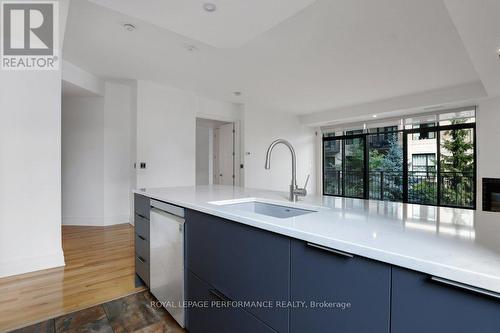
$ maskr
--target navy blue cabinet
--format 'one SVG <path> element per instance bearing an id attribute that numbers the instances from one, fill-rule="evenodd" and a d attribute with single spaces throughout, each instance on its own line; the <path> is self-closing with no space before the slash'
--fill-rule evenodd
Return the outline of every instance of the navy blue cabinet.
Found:
<path id="1" fill-rule="evenodd" d="M 189 210 L 186 216 L 186 261 L 187 269 L 229 299 L 237 301 L 267 301 L 276 302 L 289 300 L 290 282 L 290 238 L 269 232 L 198 212 Z M 278 332 L 288 332 L 289 312 L 288 308 L 249 307 L 245 309 Z M 188 328 L 195 324 L 192 317 L 188 315 Z M 187 291 L 192 287 L 188 280 Z"/>
<path id="2" fill-rule="evenodd" d="M 150 285 L 150 266 L 149 259 L 150 245 L 149 241 L 150 235 L 150 198 L 139 194 L 134 194 L 134 205 L 135 245 L 135 255 L 136 285 L 137 286 L 141 285 L 141 281 L 148 286 Z"/>
<path id="3" fill-rule="evenodd" d="M 386 264 L 340 252 L 324 247 L 298 240 L 293 240 L 291 244 L 291 300 L 299 306 L 291 310 L 290 332 L 295 333 L 309 332 L 368 333 L 389 333 L 390 310 L 391 266 Z"/>
<path id="4" fill-rule="evenodd" d="M 150 198 L 142 195 L 136 194 L 134 196 L 134 208 L 135 214 L 144 219 L 149 220 L 150 216 Z"/>
<path id="5" fill-rule="evenodd" d="M 392 281 L 392 333 L 444 333 L 448 332 L 461 333 L 479 332 L 484 333 L 500 333 L 500 300 L 489 297 L 454 286 L 448 285 L 432 280 L 429 275 L 393 266 Z"/>
<path id="6" fill-rule="evenodd" d="M 186 216 L 185 234 L 186 240 L 186 301 L 191 302 L 186 313 L 186 327 L 191 333 L 218 332 L 282 332 L 301 333 L 305 332 L 368 333 L 462 333 L 476 332 L 487 333 L 500 332 L 500 300 L 474 291 L 466 290 L 467 286 L 453 286 L 446 281 L 433 279 L 427 275 L 303 241 L 290 238 L 199 212 L 188 210 Z M 232 301 L 270 301 L 273 307 L 236 306 Z M 138 274 L 147 278 L 148 266 L 136 261 Z M 277 307 L 278 302 L 289 302 L 283 307 Z M 139 228 L 148 229 L 146 223 Z"/>
<path id="7" fill-rule="evenodd" d="M 219 297 L 216 289 L 200 279 L 192 273 L 188 271 L 187 276 L 187 283 L 188 287 L 186 295 L 186 300 L 191 303 L 187 313 L 187 328 L 190 333 L 206 333 L 210 332 L 225 333 L 271 333 L 276 332 L 254 316 L 248 312 L 240 308 L 228 306 L 225 305 L 224 300 Z"/>

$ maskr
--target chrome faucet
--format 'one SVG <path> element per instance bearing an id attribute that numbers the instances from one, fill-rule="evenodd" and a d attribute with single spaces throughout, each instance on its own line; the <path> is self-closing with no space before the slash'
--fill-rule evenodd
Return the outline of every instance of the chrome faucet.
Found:
<path id="1" fill-rule="evenodd" d="M 297 184 L 296 177 L 296 156 L 295 151 L 292 145 L 287 141 L 282 139 L 278 139 L 273 141 L 269 147 L 267 151 L 266 156 L 265 169 L 270 170 L 270 163 L 271 155 L 272 151 L 277 144 L 282 144 L 288 147 L 291 153 L 292 161 L 292 178 L 290 188 L 290 193 L 289 200 L 293 202 L 297 201 L 299 196 L 306 196 L 307 194 L 306 188 L 309 180 L 309 174 L 306 181 L 304 188 L 299 188 Z"/>

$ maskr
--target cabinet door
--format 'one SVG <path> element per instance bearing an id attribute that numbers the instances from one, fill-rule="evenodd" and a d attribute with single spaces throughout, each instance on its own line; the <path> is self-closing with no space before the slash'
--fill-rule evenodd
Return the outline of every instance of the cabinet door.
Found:
<path id="1" fill-rule="evenodd" d="M 186 258 L 187 267 L 198 276 L 219 290 L 232 300 L 247 301 L 289 301 L 289 280 L 290 276 L 289 265 L 290 242 L 289 238 L 213 216 L 194 211 L 188 211 L 186 218 Z M 251 307 L 246 309 L 278 331 L 283 332 L 288 331 L 288 308 Z"/>
<path id="2" fill-rule="evenodd" d="M 145 219 L 149 220 L 150 216 L 150 198 L 142 195 L 136 194 L 134 196 L 134 210 L 136 214 Z"/>
<path id="3" fill-rule="evenodd" d="M 392 294 L 392 333 L 441 333 L 445 332 L 462 333 L 478 332 L 485 333 L 500 332 L 500 300 L 488 297 L 463 289 L 433 281 L 427 274 L 420 273 L 397 267 L 393 267 Z"/>
<path id="4" fill-rule="evenodd" d="M 214 288 L 188 271 L 187 276 L 188 290 L 187 288 L 186 299 L 189 305 L 187 309 L 186 322 L 186 328 L 191 333 L 205 333 L 209 332 L 224 333 L 275 333 L 275 331 L 268 327 L 261 321 L 241 308 L 223 306 L 223 301 L 215 295 L 219 294 Z"/>
<path id="5" fill-rule="evenodd" d="M 135 244 L 135 270 L 138 277 L 148 286 L 150 285 L 150 276 L 149 251 L 150 253 L 149 244 L 149 237 L 150 199 L 144 195 L 134 194 L 134 204 Z M 136 287 L 140 286 L 141 282 L 136 278 Z"/>
<path id="6" fill-rule="evenodd" d="M 303 241 L 293 240 L 291 247 L 291 299 L 295 302 L 305 302 L 304 306 L 295 307 L 291 311 L 291 333 L 313 332 L 378 333 L 389 332 L 390 312 L 390 294 L 391 266 L 359 257 L 352 257 L 347 254 L 335 253 L 330 249 L 309 244 Z M 315 304 L 324 302 L 331 303 L 325 307 L 311 307 Z"/>
<path id="7" fill-rule="evenodd" d="M 135 214 L 135 220 L 134 218 L 135 224 L 135 233 L 143 238 L 148 241 L 150 240 L 150 221 L 146 219 L 142 218 L 137 214 Z"/>

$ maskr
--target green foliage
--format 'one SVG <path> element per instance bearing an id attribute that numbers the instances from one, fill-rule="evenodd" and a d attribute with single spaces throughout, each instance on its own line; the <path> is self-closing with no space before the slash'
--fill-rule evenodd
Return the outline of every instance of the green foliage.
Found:
<path id="1" fill-rule="evenodd" d="M 472 152 L 473 148 L 473 144 L 470 138 L 470 129 L 457 129 L 444 132 L 445 139 L 441 146 L 442 151 L 441 160 L 441 172 L 473 172 L 474 164 L 474 157 Z"/>
<path id="2" fill-rule="evenodd" d="M 364 185 L 363 181 L 364 177 L 364 145 L 360 143 L 364 142 L 357 139 L 353 139 L 351 144 L 346 143 L 345 147 L 346 151 L 346 172 L 344 176 L 344 185 L 345 195 L 353 197 L 362 197 L 363 195 Z"/>
<path id="3" fill-rule="evenodd" d="M 474 193 L 474 156 L 473 152 L 474 146 L 471 137 L 472 129 L 454 129 L 445 132 L 443 141 L 441 145 L 441 152 L 442 152 L 440 164 L 442 176 L 441 182 L 442 188 L 442 196 L 441 200 L 443 204 L 458 206 L 472 206 Z M 458 124 L 463 123 L 463 121 L 453 121 L 452 124 Z"/>
<path id="4" fill-rule="evenodd" d="M 416 177 L 410 177 L 409 182 L 409 201 L 412 202 L 422 204 L 437 204 L 437 187 L 436 182 L 432 179 L 416 179 Z"/>
<path id="5" fill-rule="evenodd" d="M 391 135 L 388 142 L 389 146 L 388 152 L 383 161 L 383 170 L 390 171 L 399 172 L 403 172 L 403 150 L 399 142 L 398 135 L 399 134 L 395 133 Z"/>
<path id="6" fill-rule="evenodd" d="M 369 163 L 370 167 L 370 182 L 371 186 L 370 193 L 370 198 L 382 199 L 382 194 L 384 200 L 395 201 L 402 201 L 403 167 L 403 151 L 399 141 L 398 133 L 393 133 L 389 135 L 385 149 L 370 149 L 370 159 Z"/>
<path id="7" fill-rule="evenodd" d="M 369 155 L 369 165 L 370 171 L 377 171 L 385 169 L 383 168 L 384 164 L 385 156 L 377 150 L 370 150 Z"/>
<path id="8" fill-rule="evenodd" d="M 474 146 L 471 139 L 472 129 L 452 129 L 441 134 L 441 158 L 440 162 L 441 176 L 438 181 L 436 173 L 419 173 L 409 176 L 408 183 L 408 193 L 410 202 L 415 202 L 425 204 L 437 204 L 437 182 L 441 181 L 441 203 L 446 205 L 461 206 L 467 207 L 472 205 L 474 192 Z M 381 148 L 374 148 L 369 150 L 370 198 L 380 199 L 383 195 L 383 200 L 402 201 L 403 192 L 403 150 L 398 132 L 388 135 L 386 144 Z M 346 158 L 344 162 L 345 172 L 341 177 L 340 173 L 332 172 L 325 181 L 325 188 L 327 193 L 342 194 L 342 179 L 344 183 L 345 196 L 361 197 L 363 193 L 364 165 L 364 145 L 356 139 L 352 139 L 348 144 L 346 140 Z M 325 157 L 325 163 L 331 171 L 343 169 L 338 165 L 334 165 L 334 156 Z M 460 124 L 464 121 L 453 121 L 452 124 Z"/>

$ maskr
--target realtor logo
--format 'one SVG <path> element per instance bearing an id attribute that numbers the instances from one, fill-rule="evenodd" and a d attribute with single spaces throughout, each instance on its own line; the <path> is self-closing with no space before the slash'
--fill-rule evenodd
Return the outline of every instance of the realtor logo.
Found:
<path id="1" fill-rule="evenodd" d="M 16 1 L 2 1 L 1 6 L 2 30 L 1 34 L 2 38 L 1 45 L 1 68 L 4 70 L 49 70 L 58 69 L 58 39 L 59 35 L 58 30 L 58 3 L 55 1 L 38 1 L 34 2 Z"/>

